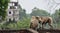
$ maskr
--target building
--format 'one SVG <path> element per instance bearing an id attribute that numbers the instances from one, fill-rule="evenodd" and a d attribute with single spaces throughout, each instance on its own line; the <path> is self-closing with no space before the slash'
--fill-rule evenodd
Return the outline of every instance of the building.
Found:
<path id="1" fill-rule="evenodd" d="M 10 22 L 12 21 L 17 22 L 19 19 L 19 7 L 18 0 L 14 1 L 10 0 L 10 2 L 8 4 L 7 15 L 7 21 Z"/>

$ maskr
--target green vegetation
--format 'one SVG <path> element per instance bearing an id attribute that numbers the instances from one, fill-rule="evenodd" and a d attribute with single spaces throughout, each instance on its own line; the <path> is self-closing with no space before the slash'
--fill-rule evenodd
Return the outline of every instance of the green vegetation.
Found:
<path id="1" fill-rule="evenodd" d="M 51 13 L 46 12 L 46 10 L 39 9 L 35 7 L 35 8 L 32 9 L 32 13 L 30 14 L 26 14 L 25 12 L 27 11 L 23 9 L 21 10 L 20 11 L 20 15 L 19 13 L 20 17 L 20 20 L 19 21 L 15 23 L 16 22 L 11 23 L 13 22 L 9 22 L 7 23 L 6 21 L 6 23 L 2 25 L 0 23 L 0 28 L 3 29 L 1 28 L 6 29 L 18 29 L 25 28 L 29 28 L 30 24 L 31 15 L 32 17 L 33 15 L 36 16 L 51 16 L 53 19 L 53 23 L 54 21 L 53 25 L 55 28 L 56 30 L 56 26 L 59 30 L 60 28 L 60 9 L 57 9 L 55 13 L 51 15 L 49 14 Z M 0 14 L 0 16 L 2 16 L 1 13 Z M 0 13 L 1 12 L 3 11 L 0 11 Z M 1 1 L 2 0 L 0 0 L 0 1 Z M 48 26 L 47 25 L 47 27 L 48 27 Z"/>
<path id="2" fill-rule="evenodd" d="M 36 7 L 33 9 L 32 10 L 31 16 L 34 16 L 32 15 L 37 16 L 49 16 L 50 14 L 44 10 L 40 9 Z"/>
<path id="3" fill-rule="evenodd" d="M 52 15 L 54 22 L 55 25 L 57 29 L 60 29 L 60 9 L 57 9 L 53 15 Z"/>
<path id="4" fill-rule="evenodd" d="M 0 16 L 2 16 L 2 20 L 4 20 L 6 16 L 6 9 L 8 8 L 8 4 L 9 0 L 0 0 Z"/>
<path id="5" fill-rule="evenodd" d="M 6 25 L 7 24 L 1 25 L 0 26 L 1 28 L 8 29 L 6 28 L 13 29 L 18 29 L 25 28 L 29 28 L 30 24 L 30 19 L 28 18 L 24 18 L 23 20 L 19 21 L 16 23 L 10 23 Z"/>

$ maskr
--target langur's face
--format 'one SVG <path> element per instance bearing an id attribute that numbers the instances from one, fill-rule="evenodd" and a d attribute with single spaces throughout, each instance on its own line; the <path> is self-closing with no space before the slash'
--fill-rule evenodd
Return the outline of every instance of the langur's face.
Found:
<path id="1" fill-rule="evenodd" d="M 34 16 L 32 16 L 32 19 L 36 19 L 36 17 Z"/>
<path id="2" fill-rule="evenodd" d="M 39 19 L 40 20 L 42 20 L 40 16 Z"/>
<path id="3" fill-rule="evenodd" d="M 39 22 L 43 21 L 42 20 L 41 16 L 40 18 L 39 16 Z"/>

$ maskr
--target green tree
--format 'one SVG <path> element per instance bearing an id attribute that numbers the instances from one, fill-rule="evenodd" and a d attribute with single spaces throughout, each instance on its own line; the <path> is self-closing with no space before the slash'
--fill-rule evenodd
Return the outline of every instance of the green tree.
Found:
<path id="1" fill-rule="evenodd" d="M 34 15 L 35 16 L 49 16 L 49 13 L 44 10 L 40 9 L 39 9 L 35 7 L 36 8 L 32 9 L 31 17 L 32 16 Z"/>
<path id="2" fill-rule="evenodd" d="M 57 9 L 53 15 L 52 14 L 53 18 L 53 19 L 56 25 L 54 25 L 58 28 L 56 29 L 60 29 L 60 9 Z"/>
<path id="3" fill-rule="evenodd" d="M 6 16 L 6 9 L 8 8 L 8 4 L 9 0 L 0 0 L 0 16 L 2 16 L 2 20 L 4 20 Z"/>
<path id="4" fill-rule="evenodd" d="M 58 22 L 60 21 L 60 9 L 57 9 L 55 13 L 54 12 L 54 16 L 53 16 L 57 23 Z"/>
<path id="5" fill-rule="evenodd" d="M 20 19 L 26 18 L 26 10 L 24 9 L 23 8 L 20 12 Z"/>

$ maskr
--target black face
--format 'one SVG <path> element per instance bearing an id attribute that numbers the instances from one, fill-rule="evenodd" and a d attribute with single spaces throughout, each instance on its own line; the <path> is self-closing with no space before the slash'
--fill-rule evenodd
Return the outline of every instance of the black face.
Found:
<path id="1" fill-rule="evenodd" d="M 36 17 L 36 19 L 39 19 L 39 17 Z"/>
<path id="2" fill-rule="evenodd" d="M 41 21 L 38 22 L 41 23 Z"/>
<path id="3" fill-rule="evenodd" d="M 41 22 L 41 20 L 40 22 L 39 17 L 36 17 L 36 18 L 39 22 L 40 24 Z"/>

